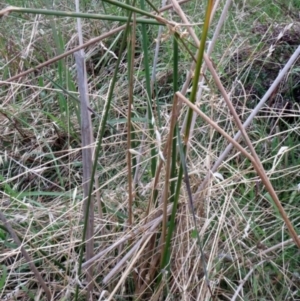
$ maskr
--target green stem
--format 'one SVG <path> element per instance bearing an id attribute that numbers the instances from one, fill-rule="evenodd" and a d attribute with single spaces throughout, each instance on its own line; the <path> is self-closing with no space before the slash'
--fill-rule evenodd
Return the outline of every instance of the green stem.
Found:
<path id="1" fill-rule="evenodd" d="M 164 250 L 162 257 L 161 266 L 162 270 L 169 268 L 170 254 L 171 241 L 175 227 L 175 221 L 178 204 L 182 182 L 183 176 L 183 166 L 184 165 L 180 164 L 175 193 L 171 217 Z M 195 103 L 199 80 L 202 63 L 209 25 L 211 9 L 213 4 L 213 0 L 208 0 L 208 2 L 203 30 L 201 40 L 199 47 L 196 66 L 193 81 L 193 85 L 190 100 L 193 103 Z M 185 142 L 183 146 L 183 153 L 185 157 L 186 155 L 188 138 L 189 138 L 190 127 L 193 113 L 192 109 L 189 109 L 188 114 L 187 124 L 185 134 Z M 178 128 L 176 126 L 174 130 L 174 135 L 172 155 L 173 156 L 172 167 L 173 172 L 175 172 L 176 160 L 175 156 L 177 152 L 177 147 L 175 138 L 177 133 Z M 162 277 L 162 272 L 159 277 L 158 284 Z M 174 82 L 174 88 L 177 88 L 176 82 Z M 178 78 L 174 75 L 174 81 Z M 174 55 L 176 49 L 174 48 Z M 174 41 L 176 38 L 174 36 Z M 176 47 L 175 43 L 174 47 Z"/>
<path id="2" fill-rule="evenodd" d="M 154 18 L 156 17 L 152 14 L 146 11 L 145 10 L 145 6 L 144 4 L 142 5 L 141 6 L 142 9 L 137 8 L 131 5 L 119 2 L 120 1 L 110 0 L 103 0 L 101 1 L 106 2 L 116 6 L 127 10 L 133 12 L 146 16 L 151 17 L 149 18 Z"/>
<path id="3" fill-rule="evenodd" d="M 121 16 L 107 15 L 96 14 L 84 13 L 70 12 L 50 10 L 40 9 L 29 8 L 13 7 L 8 7 L 0 12 L 0 17 L 6 13 L 14 12 L 25 13 L 35 14 L 48 15 L 62 17 L 80 18 L 95 19 L 114 21 L 125 22 L 129 22 L 127 21 L 132 19 L 130 17 L 130 19 L 126 17 Z M 136 20 L 137 23 L 157 25 L 164 25 L 164 24 L 158 21 L 153 19 L 155 16 L 150 14 L 144 11 L 144 15 L 151 17 L 152 19 L 138 18 Z M 140 9 L 140 13 L 143 12 Z"/>
<path id="4" fill-rule="evenodd" d="M 142 24 L 142 44 L 144 57 L 145 75 L 146 82 L 147 100 L 147 112 L 149 123 L 149 125 L 150 137 L 154 138 L 154 122 L 153 124 L 154 117 L 152 109 L 151 98 L 151 79 L 149 66 L 150 66 L 148 54 L 148 42 L 147 29 L 145 24 Z M 157 153 L 155 147 L 155 146 L 152 142 L 151 147 L 151 173 L 152 177 L 155 177 L 155 173 L 157 161 L 156 155 Z M 140 4 L 143 10 L 145 6 L 144 0 L 140 0 Z"/>
<path id="5" fill-rule="evenodd" d="M 194 74 L 193 81 L 192 89 L 190 97 L 190 101 L 194 104 L 196 100 L 197 90 L 198 92 L 198 86 L 201 68 L 203 60 L 203 58 L 207 37 L 210 21 L 210 17 L 213 4 L 213 0 L 208 0 L 208 2 L 202 34 L 198 52 L 197 61 Z M 193 111 L 190 107 L 188 113 L 187 122 L 185 132 L 184 143 L 187 145 L 189 137 L 190 132 L 190 128 L 192 119 Z"/>

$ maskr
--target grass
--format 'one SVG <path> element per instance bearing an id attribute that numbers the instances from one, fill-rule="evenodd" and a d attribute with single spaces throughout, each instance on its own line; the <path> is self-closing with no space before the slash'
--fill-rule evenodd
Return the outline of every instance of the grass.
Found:
<path id="1" fill-rule="evenodd" d="M 103 211 L 101 216 L 93 184 L 90 200 L 95 203 L 94 218 L 94 255 L 101 254 L 94 263 L 93 300 L 286 300 L 300 299 L 299 250 L 291 238 L 280 212 L 269 191 L 253 168 L 251 161 L 235 149 L 231 150 L 201 193 L 195 193 L 229 142 L 201 117 L 191 124 L 190 145 L 186 145 L 187 131 L 178 138 L 176 128 L 182 131 L 188 110 L 185 104 L 176 112 L 174 102 L 174 93 L 182 89 L 197 49 L 196 42 L 183 25 L 175 40 L 173 30 L 162 27 L 162 38 L 158 38 L 159 26 L 136 23 L 125 34 L 125 28 L 85 48 L 88 92 L 90 102 L 92 130 L 98 159 L 94 164 L 95 176 L 99 181 L 100 201 Z M 1 19 L 2 31 L 0 35 L 0 104 L 0 210 L 5 218 L 0 224 L 0 300 L 47 300 L 47 294 L 9 230 L 10 225 L 51 293 L 53 300 L 87 300 L 86 293 L 88 289 L 85 261 L 80 262 L 80 252 L 86 252 L 83 210 L 85 195 L 82 187 L 84 162 L 82 157 L 80 103 L 74 56 L 70 55 L 9 83 L 8 79 L 78 46 L 78 35 L 75 18 L 44 15 L 13 13 Z M 294 12 L 300 9 L 297 0 L 286 3 L 255 0 L 251 1 L 233 1 L 211 56 L 213 64 L 242 122 L 246 120 L 296 49 L 300 26 Z M 295 63 L 247 129 L 251 141 L 282 205 L 297 233 L 299 226 L 299 69 Z M 205 74 L 205 86 L 198 107 L 233 138 L 238 128 L 211 74 L 208 70 Z M 83 18 L 82 25 L 84 42 L 124 24 L 120 19 L 106 20 Z M 191 1 L 181 5 L 200 41 L 205 18 L 206 1 Z M 99 3 L 87 1 L 81 3 L 81 12 L 127 17 L 129 12 L 109 1 Z M 51 8 L 42 1 L 15 1 L 9 5 L 63 11 L 74 11 L 74 3 L 65 2 Z M 209 27 L 207 40 L 211 40 L 224 6 L 222 1 Z M 184 23 L 174 9 L 161 14 L 167 21 Z M 187 96 L 193 101 L 198 90 L 197 82 L 189 81 Z M 152 9 L 147 2 L 137 1 L 135 6 L 149 13 Z M 160 40 L 158 60 L 155 55 L 156 40 Z M 249 148 L 242 138 L 238 143 L 249 152 Z M 156 70 L 153 86 L 151 80 L 154 65 Z M 179 181 L 187 173 L 189 180 Z M 201 58 L 197 69 L 200 77 Z M 133 104 L 128 110 L 129 98 Z M 158 8 L 158 2 L 150 1 Z"/>

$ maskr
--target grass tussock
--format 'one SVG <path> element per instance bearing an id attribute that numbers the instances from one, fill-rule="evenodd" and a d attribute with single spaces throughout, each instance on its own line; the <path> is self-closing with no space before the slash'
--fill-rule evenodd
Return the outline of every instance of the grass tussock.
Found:
<path id="1" fill-rule="evenodd" d="M 300 23 L 295 11 L 300 8 L 297 1 L 270 3 L 264 0 L 242 1 L 213 1 L 186 1 L 178 8 L 175 3 L 158 14 L 161 4 L 156 1 L 108 1 L 80 3 L 80 12 L 107 16 L 99 19 L 82 18 L 78 28 L 76 16 L 55 16 L 55 11 L 75 11 L 75 3 L 65 2 L 53 6 L 40 2 L 15 1 L 9 5 L 35 9 L 47 9 L 48 16 L 41 11 L 13 11 L 1 17 L 0 50 L 0 266 L 0 300 L 290 300 L 300 300 L 299 250 L 297 236 L 299 232 L 299 132 L 300 80 L 299 57 L 295 57 L 274 89 L 268 91 L 299 48 Z M 74 56 L 82 36 L 83 42 L 86 84 L 89 102 L 87 109 L 91 124 L 88 130 L 93 142 L 83 146 L 81 95 L 77 75 L 79 69 Z M 227 149 L 229 144 L 226 134 L 234 138 L 240 127 L 226 100 L 227 96 L 242 124 L 251 118 L 246 130 L 250 145 L 244 135 L 236 139 L 240 148 Z M 93 214 L 93 250 L 85 239 L 88 226 L 87 214 Z M 200 118 L 178 95 L 179 90 L 209 118 Z M 85 149 L 91 150 L 93 168 L 86 181 Z M 89 213 L 89 201 L 96 207 Z M 82 256 L 92 251 L 91 259 Z M 266 102 L 260 107 L 260 101 L 266 97 Z M 133 22 L 125 22 L 129 15 Z M 82 189 L 88 183 L 88 191 Z"/>

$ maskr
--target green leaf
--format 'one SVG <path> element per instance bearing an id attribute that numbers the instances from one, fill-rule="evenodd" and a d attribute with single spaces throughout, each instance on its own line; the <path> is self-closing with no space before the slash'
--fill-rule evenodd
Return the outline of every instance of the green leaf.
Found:
<path id="1" fill-rule="evenodd" d="M 196 229 L 192 230 L 191 235 L 191 236 L 193 239 L 197 239 L 197 231 Z"/>
<path id="2" fill-rule="evenodd" d="M 2 274 L 0 280 L 0 291 L 2 291 L 2 289 L 4 286 L 6 281 L 7 275 L 7 267 L 5 265 L 1 265 Z"/>

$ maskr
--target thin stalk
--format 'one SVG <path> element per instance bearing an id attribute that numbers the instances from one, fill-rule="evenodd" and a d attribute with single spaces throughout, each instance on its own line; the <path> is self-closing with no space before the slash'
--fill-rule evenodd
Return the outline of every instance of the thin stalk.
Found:
<path id="1" fill-rule="evenodd" d="M 173 71 L 174 69 L 173 76 L 173 87 L 174 95 L 178 90 L 178 71 L 179 59 L 178 42 L 175 36 L 174 35 L 173 42 Z M 176 124 L 173 131 L 172 148 L 173 153 L 172 154 L 171 173 L 171 177 L 172 179 L 176 177 L 177 173 L 177 168 L 176 164 L 177 158 L 177 153 L 176 149 L 177 145 L 177 137 L 176 133 L 177 131 L 178 125 L 176 122 Z M 175 181 L 171 181 L 170 190 L 170 194 L 171 196 L 170 201 L 173 202 L 174 200 L 175 187 L 176 183 Z M 178 105 L 175 97 L 174 100 L 176 103 L 176 114 L 178 117 Z M 174 102 L 173 105 L 174 107 Z"/>
<path id="2" fill-rule="evenodd" d="M 196 100 L 197 90 L 198 92 L 198 86 L 201 68 L 202 65 L 205 48 L 206 41 L 209 27 L 210 23 L 210 18 L 213 5 L 213 0 L 208 0 L 208 3 L 205 16 L 205 20 L 203 26 L 202 34 L 197 57 L 197 61 L 194 74 L 193 81 L 192 89 L 190 97 L 190 101 L 194 104 Z M 190 108 L 188 112 L 187 120 L 184 138 L 184 142 L 187 146 L 188 143 L 190 131 L 191 122 L 192 120 L 193 110 Z"/>
<path id="3" fill-rule="evenodd" d="M 128 103 L 127 132 L 127 155 L 128 177 L 128 193 L 129 197 L 128 206 L 128 219 L 129 227 L 131 228 L 133 222 L 132 213 L 133 201 L 133 197 L 132 164 L 132 158 L 130 150 L 132 146 L 132 140 L 131 140 L 133 128 L 132 127 L 131 117 L 132 117 L 133 96 L 134 82 L 134 72 L 135 42 L 136 38 L 135 33 L 136 31 L 135 14 L 133 16 L 133 24 L 131 30 L 131 37 L 128 49 L 129 67 L 129 98 Z"/>
<path id="4" fill-rule="evenodd" d="M 132 157 L 130 150 L 135 148 L 134 145 L 134 130 L 131 119 L 132 117 L 133 95 L 134 91 L 134 61 L 135 55 L 136 33 L 136 24 L 135 20 L 137 15 L 134 12 L 133 17 L 133 21 L 132 26 L 129 33 L 128 54 L 128 74 L 129 82 L 128 89 L 129 87 L 128 96 L 128 107 L 127 130 L 127 157 L 128 179 L 128 221 L 129 229 L 131 229 L 133 225 L 133 204 L 134 198 L 133 189 L 134 191 L 132 175 L 134 174 L 134 170 L 132 170 L 132 166 L 135 166 L 136 161 L 134 156 Z M 133 275 L 135 288 L 137 286 L 137 277 L 135 273 Z M 129 240 L 129 245 L 132 245 L 132 239 Z M 135 0 L 133 0 L 133 5 L 135 5 Z M 131 252 L 132 250 L 128 251 Z"/>
<path id="5" fill-rule="evenodd" d="M 88 190 L 91 189 L 90 178 L 93 164 L 92 155 L 93 151 L 91 147 L 94 143 L 91 115 L 88 110 L 89 105 L 88 88 L 85 60 L 85 54 L 83 48 L 79 52 L 75 53 L 75 58 L 77 73 L 77 81 L 81 104 L 80 109 L 81 120 L 80 125 L 81 131 L 82 153 L 82 162 L 83 176 L 82 183 L 85 201 L 84 200 L 83 213 L 88 222 L 85 235 L 86 239 L 85 245 L 86 249 L 86 253 L 85 257 L 86 261 L 92 258 L 94 253 L 94 201 L 89 202 L 91 203 L 87 207 L 87 196 L 93 193 Z M 87 270 L 86 276 L 87 286 L 87 294 L 86 301 L 90 300 L 93 290 L 94 283 L 93 282 L 93 265 L 91 264 Z M 81 19 L 77 17 L 77 30 L 79 41 L 79 45 L 83 45 L 83 37 L 82 32 Z M 75 0 L 76 12 L 79 12 L 79 0 Z M 95 178 L 96 182 L 99 179 Z"/>
<path id="6" fill-rule="evenodd" d="M 151 102 L 151 79 L 149 67 L 148 48 L 148 42 L 147 29 L 145 24 L 141 24 L 142 30 L 142 45 L 144 56 L 145 78 L 146 82 L 147 100 L 147 112 L 149 123 L 149 127 L 150 137 L 154 138 L 154 121 L 155 123 Z M 151 174 L 153 178 L 155 175 L 156 166 L 157 162 L 156 155 L 157 153 L 155 149 L 155 145 L 152 143 L 150 147 L 151 149 Z M 140 4 L 143 10 L 145 7 L 144 0 L 140 0 Z M 157 197 L 155 197 L 154 202 L 156 198 Z"/>
<path id="7" fill-rule="evenodd" d="M 127 53 L 128 62 L 131 62 L 128 69 L 128 78 L 132 77 L 132 84 L 133 85 L 129 84 L 130 89 L 129 94 L 129 103 L 131 100 L 131 104 L 133 107 L 134 94 L 133 96 L 134 90 L 133 76 L 134 64 L 136 37 L 136 23 L 134 22 L 132 27 L 131 30 L 131 37 L 130 42 L 128 46 L 128 55 Z M 131 167 L 132 173 L 134 176 L 133 182 L 132 184 L 135 190 L 136 185 L 135 178 L 138 168 L 137 160 L 136 156 L 131 156 L 132 160 L 131 161 Z M 135 142 L 135 137 L 136 137 L 133 124 L 131 123 L 129 128 L 131 137 L 130 138 L 130 146 L 128 145 L 131 149 L 136 149 L 137 145 L 137 142 Z M 136 0 L 133 1 L 133 6 L 135 6 L 136 2 Z M 125 1 L 128 5 L 129 1 L 129 0 Z M 130 118 L 134 116 L 132 112 Z M 134 19 L 135 21 L 136 17 L 134 14 Z M 130 111 L 132 111 L 132 107 L 131 109 L 130 107 Z"/>
<path id="8" fill-rule="evenodd" d="M 192 90 L 190 98 L 191 103 L 195 103 L 198 86 L 199 79 L 203 58 L 209 25 L 211 11 L 213 5 L 213 1 L 209 0 L 207 6 L 204 24 L 201 39 L 197 56 L 197 61 L 194 74 Z M 179 170 L 174 198 L 174 203 L 170 220 L 170 225 L 168 231 L 165 247 L 162 255 L 161 264 L 161 268 L 164 269 L 168 266 L 168 263 L 170 255 L 170 251 L 171 239 L 173 235 L 175 228 L 175 220 L 182 181 L 183 175 L 183 168 L 181 163 Z M 185 157 L 188 143 L 191 122 L 192 120 L 193 110 L 190 108 L 188 113 L 187 124 L 185 133 L 184 138 L 184 143 L 183 150 Z M 161 280 L 161 273 L 160 278 Z"/>
<path id="9" fill-rule="evenodd" d="M 169 261 L 170 257 L 170 251 L 171 241 L 175 227 L 175 219 L 177 211 L 178 204 L 181 187 L 182 180 L 183 174 L 183 169 L 181 164 L 180 167 L 178 174 L 178 178 L 175 193 L 173 204 L 172 212 L 170 220 L 170 222 L 167 235 L 165 247 L 162 256 L 161 263 L 161 267 L 163 270 L 168 268 Z M 186 145 L 184 145 L 183 150 L 185 154 L 186 152 Z M 160 274 L 160 280 L 162 275 L 163 274 Z"/>
<path id="10" fill-rule="evenodd" d="M 153 5 L 151 1 L 147 0 L 146 0 L 147 4 L 157 13 L 159 13 L 159 10 L 154 6 L 156 5 Z"/>
<path id="11" fill-rule="evenodd" d="M 137 8 L 131 5 L 119 2 L 120 1 L 110 0 L 103 0 L 101 1 L 106 2 L 121 8 L 126 10 L 146 16 L 152 18 L 156 18 L 156 16 L 151 13 L 150 13 L 145 10 L 145 6 L 144 4 L 142 5 L 141 6 L 142 9 Z M 156 8 L 155 10 L 157 11 Z"/>
<path id="12" fill-rule="evenodd" d="M 0 11 L 0 17 L 7 15 L 13 12 L 35 14 L 48 15 L 60 17 L 84 18 L 90 19 L 107 20 L 107 21 L 132 22 L 131 18 L 123 17 L 124 16 L 105 15 L 97 14 L 69 12 L 52 10 L 39 9 L 29 8 L 24 8 L 10 6 Z M 136 21 L 137 23 L 157 25 L 163 25 L 167 22 L 163 18 L 159 18 L 155 16 L 150 13 L 142 11 L 143 10 L 137 10 L 140 14 L 153 18 L 151 19 L 137 18 Z M 130 11 L 137 11 L 132 6 Z M 152 19 L 158 19 L 159 21 Z"/>
<path id="13" fill-rule="evenodd" d="M 89 194 L 87 202 L 87 206 L 89 206 L 91 201 L 91 194 L 97 166 L 96 162 L 97 162 L 99 157 L 100 151 L 108 117 L 108 114 L 110 107 L 113 94 L 115 85 L 119 71 L 119 67 L 121 60 L 123 51 L 124 51 L 127 40 L 128 33 L 130 26 L 131 12 L 127 22 L 126 27 L 121 44 L 115 70 L 113 76 L 108 94 L 107 101 L 104 108 L 104 111 L 100 125 L 100 130 L 96 148 L 95 153 L 94 162 L 91 176 Z M 83 237 L 80 252 L 78 270 L 78 278 L 81 274 L 83 255 L 85 236 L 86 229 L 88 221 L 89 220 L 85 219 L 84 226 Z M 75 296 L 74 300 L 77 301 L 79 293 L 79 285 L 77 285 L 76 288 Z"/>
<path id="14" fill-rule="evenodd" d="M 84 195 L 85 198 L 83 207 L 84 217 L 84 221 L 87 221 L 86 226 L 84 230 L 83 237 L 87 239 L 83 243 L 86 249 L 86 261 L 93 257 L 94 239 L 93 240 L 94 232 L 94 202 L 92 201 L 88 202 L 88 196 L 92 194 L 92 189 L 93 187 L 90 182 L 90 178 L 93 164 L 92 159 L 92 130 L 90 114 L 87 108 L 88 106 L 87 84 L 84 58 L 83 49 L 80 52 L 75 54 L 77 73 L 78 86 L 80 94 L 81 104 L 81 127 L 82 153 L 83 175 L 82 183 Z M 88 268 L 86 277 L 88 285 L 87 286 L 87 300 L 89 300 L 92 292 L 93 284 L 93 267 L 92 265 Z"/>
<path id="15" fill-rule="evenodd" d="M 173 38 L 173 90 L 175 94 L 178 89 L 178 65 L 179 61 L 178 48 L 178 42 L 175 36 Z M 171 169 L 171 173 L 170 177 L 174 179 L 177 175 L 177 134 L 178 124 L 176 123 L 173 130 L 172 145 L 172 156 Z M 170 223 L 170 227 L 172 227 L 173 213 L 175 221 L 175 215 L 177 210 L 178 198 L 176 198 L 176 182 L 171 180 L 170 189 L 170 201 L 174 203 Z M 173 231 L 169 229 L 166 240 L 166 245 L 164 245 L 164 249 L 161 256 L 161 267 L 164 268 L 167 264 L 168 254 L 168 250 L 170 246 L 170 243 Z M 176 116 L 178 116 L 178 106 L 177 97 L 174 97 L 173 108 L 175 107 L 176 112 Z M 180 175 L 180 170 L 179 173 Z M 178 177 L 179 179 L 179 174 Z"/>
<path id="16" fill-rule="evenodd" d="M 226 0 L 226 3 L 222 11 L 222 13 L 218 21 L 218 23 L 213 35 L 213 37 L 210 43 L 209 44 L 207 52 L 208 57 L 210 57 L 220 33 L 221 30 L 226 17 L 228 15 L 228 11 L 232 0 Z M 200 81 L 199 89 L 197 95 L 197 100 L 200 100 L 202 96 L 203 88 L 205 81 L 205 75 L 207 67 L 208 66 L 204 64 L 203 68 L 202 69 L 202 76 L 200 76 L 199 83 Z M 198 115 L 194 112 L 191 125 L 190 134 L 190 140 L 194 129 L 196 121 L 196 116 Z M 215 12 L 216 6 L 216 5 L 215 5 L 214 10 Z"/>
<path id="17" fill-rule="evenodd" d="M 176 148 L 175 151 L 173 148 L 174 153 L 172 155 L 172 150 L 171 145 L 172 145 L 173 136 L 175 125 L 177 122 L 177 97 L 174 97 L 172 112 L 171 119 L 169 135 L 167 143 L 167 154 L 166 158 L 165 175 L 165 179 L 164 192 L 162 200 L 163 206 L 163 216 L 162 237 L 161 242 L 163 248 L 165 241 L 166 237 L 167 223 L 167 211 L 168 203 L 169 187 L 171 171 L 171 164 L 173 160 L 173 155 L 176 159 Z"/>
<path id="18" fill-rule="evenodd" d="M 179 61 L 178 48 L 178 42 L 175 36 L 173 38 L 173 88 L 174 94 L 178 89 L 178 65 Z M 177 163 L 176 165 L 177 159 L 177 137 L 176 133 L 178 128 L 178 124 L 176 123 L 173 129 L 172 138 L 172 156 L 171 169 L 171 173 L 170 177 L 175 178 L 177 174 Z M 177 210 L 178 199 L 175 198 L 176 194 L 175 190 L 176 186 L 176 182 L 171 180 L 170 189 L 170 201 L 174 203 L 173 209 L 175 214 Z M 161 265 L 163 269 L 166 265 L 167 255 L 166 250 L 168 250 L 169 246 L 164 245 L 164 249 L 161 256 Z M 175 107 L 175 116 L 178 117 L 178 106 L 177 97 L 174 97 L 173 106 L 173 110 Z M 170 230 L 169 228 L 168 236 L 164 242 L 169 242 L 171 238 L 170 235 Z M 173 210 L 172 213 L 173 215 Z"/>

